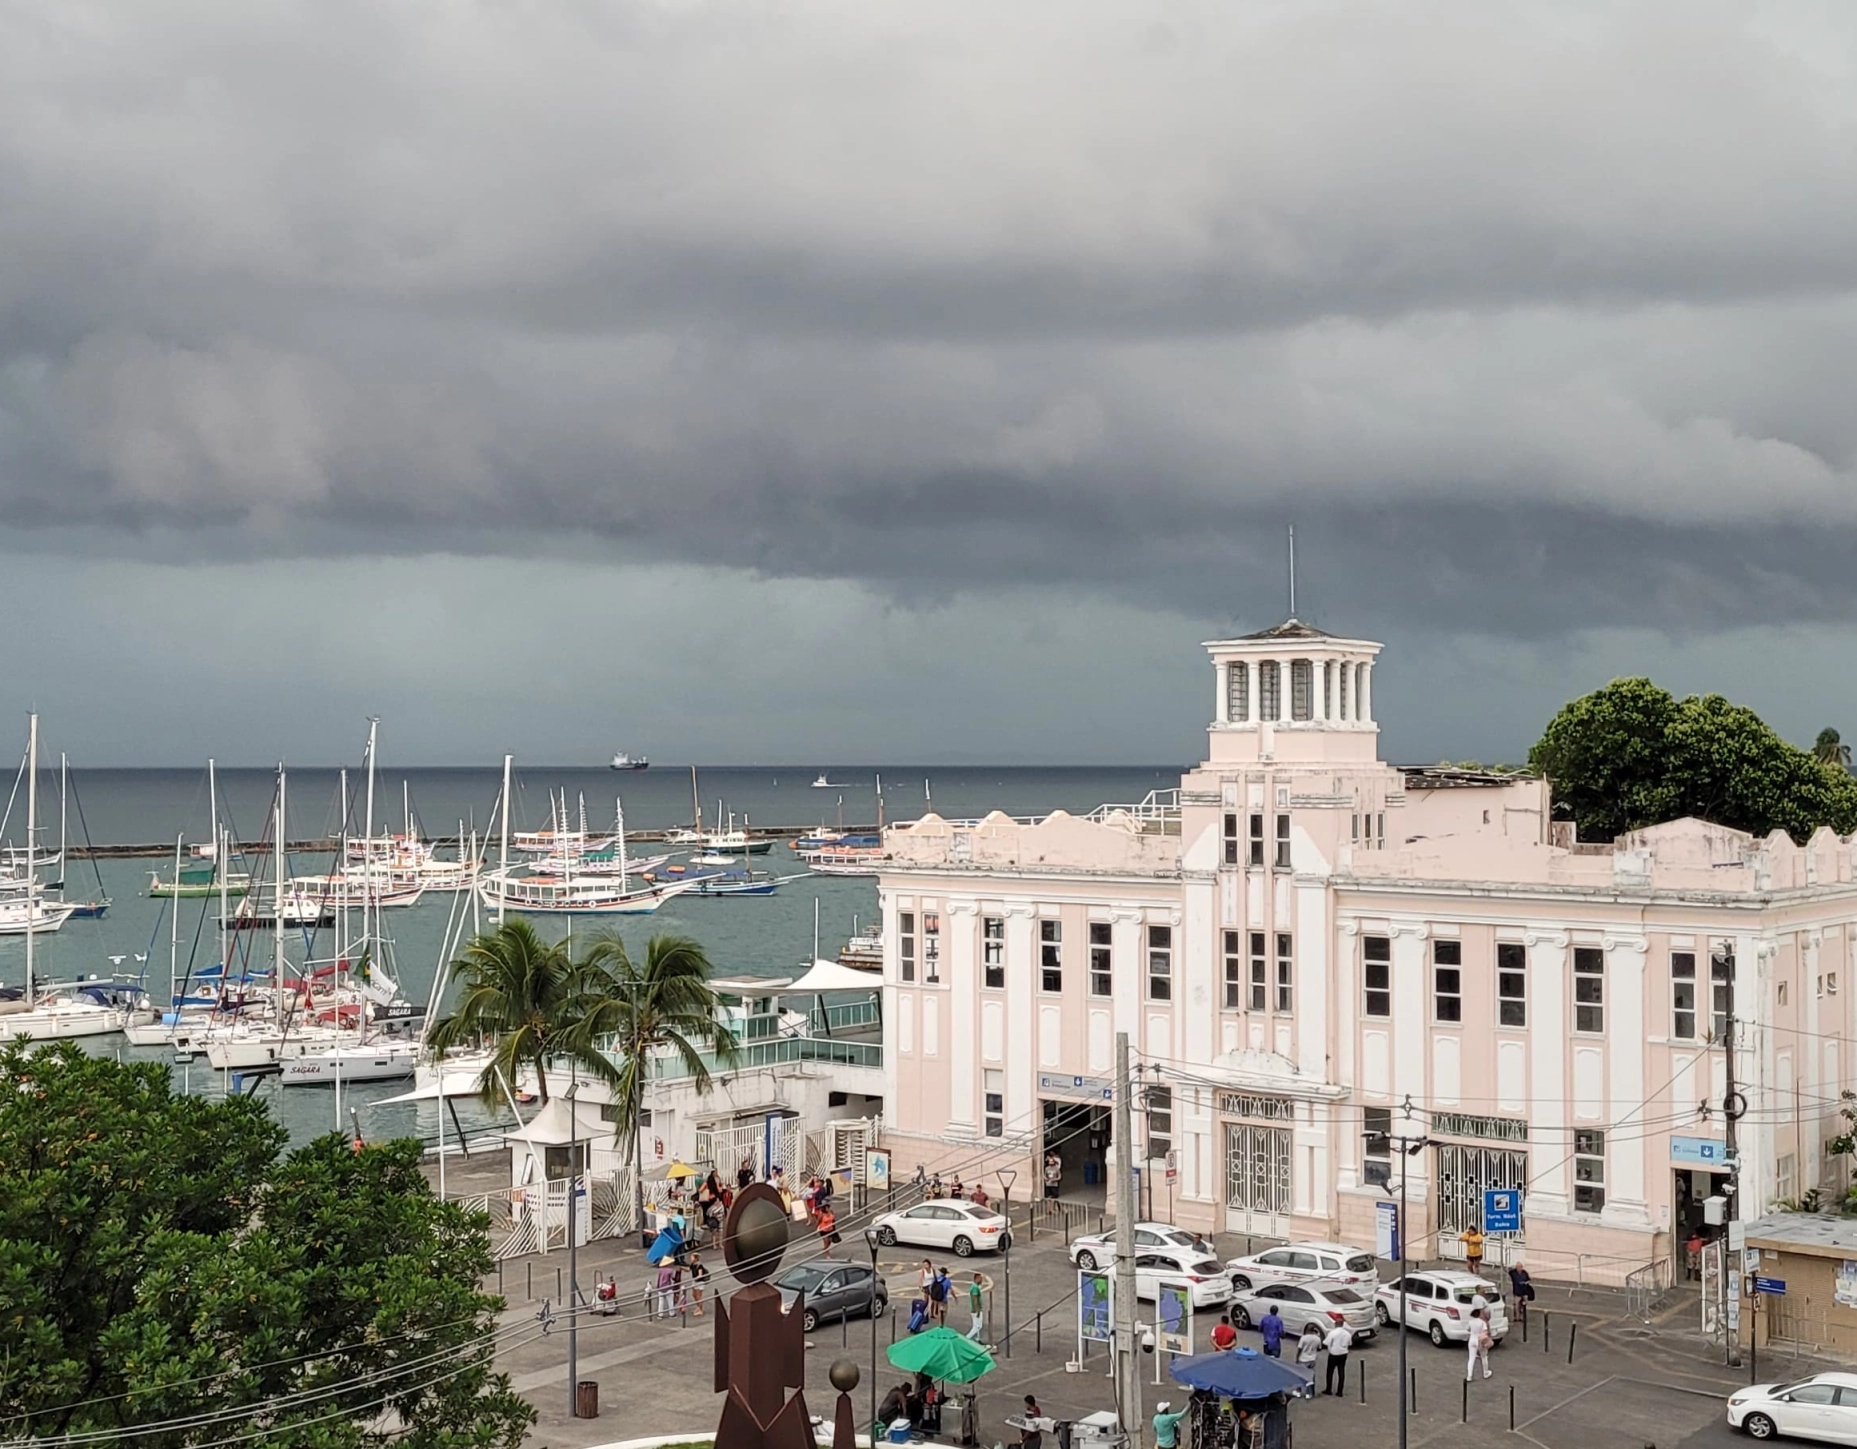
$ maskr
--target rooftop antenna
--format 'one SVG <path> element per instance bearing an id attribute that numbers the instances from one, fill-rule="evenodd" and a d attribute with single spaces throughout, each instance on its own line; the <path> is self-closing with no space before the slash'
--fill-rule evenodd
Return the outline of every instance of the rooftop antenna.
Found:
<path id="1" fill-rule="evenodd" d="M 1288 526 L 1288 574 L 1289 616 L 1292 620 L 1296 618 L 1295 559 L 1295 545 L 1294 528 L 1293 524 Z"/>

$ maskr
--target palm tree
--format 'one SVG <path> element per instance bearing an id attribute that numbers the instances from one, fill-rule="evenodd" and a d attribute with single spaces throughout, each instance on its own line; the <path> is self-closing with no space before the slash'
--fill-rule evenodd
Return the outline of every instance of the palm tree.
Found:
<path id="1" fill-rule="evenodd" d="M 1839 732 L 1834 728 L 1828 727 L 1820 731 L 1811 750 L 1818 762 L 1849 772 L 1852 761 L 1851 746 L 1842 743 Z"/>
<path id="2" fill-rule="evenodd" d="M 618 936 L 597 937 L 578 964 L 586 996 L 568 1040 L 575 1059 L 590 1066 L 610 1087 L 631 1149 L 637 1219 L 643 1222 L 642 1145 L 638 1125 L 648 1083 L 649 1059 L 669 1050 L 692 1078 L 699 1093 L 711 1085 L 709 1059 L 726 1067 L 737 1059 L 735 1036 L 719 1018 L 720 1000 L 707 983 L 713 968 L 701 944 L 686 936 L 660 935 L 651 937 L 642 964 L 633 959 Z M 595 1050 L 595 1043 L 610 1038 L 610 1050 Z"/>
<path id="3" fill-rule="evenodd" d="M 552 1055 L 576 1055 L 571 1032 L 586 1010 L 585 973 L 576 967 L 561 944 L 544 942 L 529 921 L 517 916 L 472 939 L 453 966 L 462 986 L 456 1009 L 431 1027 L 427 1040 L 441 1058 L 452 1049 L 488 1038 L 494 1039 L 493 1057 L 479 1080 L 479 1092 L 487 1102 L 495 1098 L 499 1079 L 514 1084 L 521 1066 L 534 1066 L 541 1102 L 548 1102 L 547 1059 Z"/>

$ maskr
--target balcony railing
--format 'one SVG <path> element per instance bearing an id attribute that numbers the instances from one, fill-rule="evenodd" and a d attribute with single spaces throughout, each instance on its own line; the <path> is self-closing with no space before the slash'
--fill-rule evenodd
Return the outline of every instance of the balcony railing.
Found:
<path id="1" fill-rule="evenodd" d="M 716 1075 L 745 1070 L 798 1063 L 826 1063 L 882 1069 L 882 1044 L 872 1042 L 842 1041 L 822 1037 L 804 1036 L 745 1043 L 738 1047 L 733 1061 L 725 1064 L 712 1053 L 703 1052 L 698 1055 L 708 1071 Z M 693 1074 L 679 1055 L 652 1056 L 647 1063 L 647 1078 L 654 1081 L 686 1078 Z"/>

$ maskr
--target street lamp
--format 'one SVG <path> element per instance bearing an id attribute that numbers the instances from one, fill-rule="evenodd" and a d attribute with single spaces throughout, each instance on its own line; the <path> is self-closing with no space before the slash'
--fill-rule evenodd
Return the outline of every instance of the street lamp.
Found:
<path id="1" fill-rule="evenodd" d="M 870 1400 L 869 1422 L 872 1426 L 871 1433 L 876 1435 L 877 1407 L 877 1391 L 878 1315 L 876 1309 L 877 1265 L 880 1243 L 879 1231 L 872 1225 L 865 1229 L 864 1236 L 870 1255 L 872 1271 L 871 1293 L 872 1297 L 872 1308 L 870 1316 L 871 1337 Z"/>
<path id="2" fill-rule="evenodd" d="M 1010 1271 L 1012 1242 L 1011 1225 L 1011 1190 L 1016 1178 L 1016 1169 L 998 1169 L 997 1174 L 1002 1186 L 1002 1213 L 1006 1220 L 1006 1229 L 1002 1246 L 1002 1260 L 1004 1284 L 1004 1331 L 1003 1342 L 1006 1356 L 1010 1358 L 1010 1343 L 1012 1328 L 1010 1286 Z"/>

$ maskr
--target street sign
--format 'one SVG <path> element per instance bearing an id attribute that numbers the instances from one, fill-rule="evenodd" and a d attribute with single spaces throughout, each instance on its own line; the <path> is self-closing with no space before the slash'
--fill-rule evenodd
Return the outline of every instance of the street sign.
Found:
<path id="1" fill-rule="evenodd" d="M 1042 1072 L 1038 1077 L 1038 1091 L 1041 1096 L 1059 1096 L 1093 1100 L 1112 1101 L 1114 1097 L 1114 1085 L 1112 1080 L 1104 1078 Z"/>
<path id="2" fill-rule="evenodd" d="M 1786 1296 L 1786 1280 L 1761 1276 L 1753 1278 L 1753 1291 L 1757 1294 L 1764 1294 L 1776 1296 Z"/>
<path id="3" fill-rule="evenodd" d="M 1171 1184 L 1177 1180 L 1178 1159 L 1176 1151 L 1170 1150 L 1165 1154 L 1165 1169 L 1166 1181 Z"/>
<path id="4" fill-rule="evenodd" d="M 1726 1141 L 1718 1139 L 1673 1135 L 1670 1139 L 1670 1160 L 1673 1165 L 1688 1165 L 1709 1168 L 1720 1168 L 1725 1166 L 1727 1154 Z"/>
<path id="5" fill-rule="evenodd" d="M 1496 1189 L 1485 1189 L 1483 1208 L 1483 1231 L 1487 1234 L 1516 1233 L 1521 1231 L 1521 1205 L 1522 1195 L 1519 1189 Z"/>
<path id="6" fill-rule="evenodd" d="M 1390 1201 L 1381 1201 L 1375 1203 L 1375 1252 L 1377 1257 L 1386 1260 L 1397 1261 L 1399 1257 L 1398 1204 Z"/>

